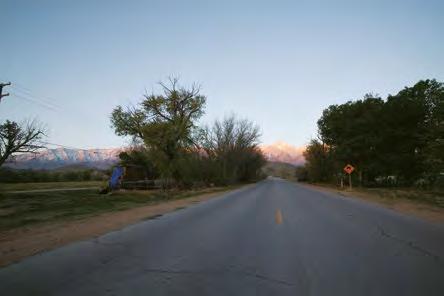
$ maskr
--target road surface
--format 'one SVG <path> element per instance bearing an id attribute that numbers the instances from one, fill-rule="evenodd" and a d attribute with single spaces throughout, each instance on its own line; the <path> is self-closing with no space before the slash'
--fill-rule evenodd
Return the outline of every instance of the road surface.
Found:
<path id="1" fill-rule="evenodd" d="M 137 224 L 92 240 L 72 244 L 62 248 L 35 256 L 0 270 L 0 290 L 3 295 L 251 295 L 444 295 L 444 226 L 427 223 L 359 200 L 322 192 L 281 180 L 271 178 L 257 184 L 181 210 Z"/>

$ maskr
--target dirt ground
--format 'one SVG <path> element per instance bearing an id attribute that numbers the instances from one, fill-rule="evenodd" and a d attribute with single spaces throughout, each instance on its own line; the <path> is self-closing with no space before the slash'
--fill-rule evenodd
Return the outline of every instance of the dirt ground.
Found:
<path id="1" fill-rule="evenodd" d="M 92 217 L 78 220 L 63 222 L 56 222 L 46 225 L 37 225 L 18 228 L 11 230 L 0 232 L 0 266 L 5 266 L 13 263 L 32 255 L 60 247 L 73 242 L 84 240 L 102 235 L 111 231 L 120 229 L 131 224 L 189 206 L 196 203 L 208 200 L 216 196 L 227 192 L 219 191 L 187 198 L 170 201 L 154 205 L 143 206 L 122 211 L 105 213 Z"/>
<path id="2" fill-rule="evenodd" d="M 358 189 L 350 191 L 321 185 L 305 184 L 303 185 L 316 189 L 339 194 L 345 197 L 361 199 L 370 202 L 375 203 L 398 212 L 410 215 L 435 223 L 444 223 L 444 208 L 406 199 L 398 198 L 382 198 L 378 195 L 374 193 L 362 191 Z"/>

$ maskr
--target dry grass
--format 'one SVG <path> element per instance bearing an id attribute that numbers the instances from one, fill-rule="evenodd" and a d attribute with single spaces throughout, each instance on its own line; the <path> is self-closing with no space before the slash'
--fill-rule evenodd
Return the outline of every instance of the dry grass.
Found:
<path id="1" fill-rule="evenodd" d="M 436 223 L 444 223 L 444 201 L 442 193 L 402 188 L 390 189 L 392 188 L 353 188 L 353 190 L 343 189 L 327 184 L 306 184 L 306 185 L 316 189 L 336 193 L 346 197 L 357 198 L 374 203 L 378 204 L 396 211 L 418 217 Z"/>
<path id="2" fill-rule="evenodd" d="M 150 192 L 121 192 L 109 196 L 97 195 L 87 195 L 83 198 L 101 199 L 96 206 L 80 206 L 76 201 L 77 209 L 72 210 L 77 214 L 69 217 L 63 215 L 59 217 L 54 214 L 61 211 L 54 208 L 42 216 L 42 220 L 38 223 L 28 223 L 24 226 L 3 224 L 4 229 L 0 233 L 0 266 L 4 266 L 40 252 L 53 249 L 75 241 L 84 240 L 104 234 L 144 220 L 154 219 L 166 213 L 184 208 L 188 206 L 217 196 L 224 192 L 240 187 L 240 186 L 209 188 L 201 190 L 172 192 L 168 193 Z M 89 214 L 79 215 L 84 210 Z M 111 205 L 105 207 L 102 202 Z M 73 194 L 69 199 L 76 198 Z"/>
<path id="3" fill-rule="evenodd" d="M 91 189 L 87 189 L 72 191 L 49 191 L 20 193 L 0 192 L 0 231 L 28 225 L 52 222 L 55 221 L 75 219 L 91 216 L 106 212 L 119 211 L 146 205 L 151 205 L 172 200 L 181 199 L 200 194 L 222 191 L 227 189 L 225 187 L 183 191 L 163 191 L 159 190 L 143 191 L 121 191 L 115 192 L 109 195 L 100 195 L 95 187 Z"/>

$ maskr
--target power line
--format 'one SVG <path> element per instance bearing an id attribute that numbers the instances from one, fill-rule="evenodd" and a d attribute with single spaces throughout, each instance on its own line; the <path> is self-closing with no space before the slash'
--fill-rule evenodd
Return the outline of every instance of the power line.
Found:
<path id="1" fill-rule="evenodd" d="M 56 100 L 43 96 L 39 96 L 35 95 L 32 91 L 27 88 L 19 86 L 20 85 L 15 85 L 16 83 L 13 84 L 12 89 L 21 93 L 27 96 L 43 102 L 56 108 L 61 108 L 56 104 L 53 102 Z"/>
<path id="2" fill-rule="evenodd" d="M 12 90 L 16 93 L 22 96 L 25 96 L 34 100 L 37 101 L 41 102 L 54 108 L 60 108 L 58 105 L 53 103 L 38 96 L 36 96 L 26 92 L 14 87 L 12 87 Z"/>
<path id="3" fill-rule="evenodd" d="M 58 106 L 50 102 L 48 102 L 40 98 L 35 96 L 28 90 L 27 92 L 21 90 L 22 94 L 16 92 L 16 90 L 20 90 L 14 86 L 11 86 L 14 91 L 12 94 L 14 95 L 12 96 L 31 102 L 38 104 L 48 109 L 55 111 L 60 108 Z M 9 93 L 5 93 L 5 94 L 2 93 L 5 86 L 10 86 L 12 82 L 7 82 L 9 83 L 0 83 L 0 103 L 2 98 L 10 95 Z"/>
<path id="4" fill-rule="evenodd" d="M 24 96 L 29 97 L 36 101 L 39 101 L 54 108 L 60 109 L 61 108 L 58 104 L 54 103 L 56 100 L 50 97 L 46 96 L 36 95 L 36 92 L 20 83 L 16 81 L 12 81 L 12 86 L 10 81 L 7 85 L 11 85 L 11 87 L 15 92 L 19 92 L 19 93 L 22 97 Z"/>
<path id="5" fill-rule="evenodd" d="M 39 101 L 38 100 L 23 96 L 23 95 L 18 94 L 14 92 L 13 95 L 14 96 L 18 98 L 23 99 L 30 102 L 37 104 L 47 109 L 49 109 L 53 111 L 58 111 L 55 107 L 43 102 Z"/>

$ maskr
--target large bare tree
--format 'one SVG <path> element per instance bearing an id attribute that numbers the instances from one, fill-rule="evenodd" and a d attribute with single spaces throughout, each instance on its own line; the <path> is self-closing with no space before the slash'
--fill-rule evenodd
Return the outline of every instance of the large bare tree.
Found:
<path id="1" fill-rule="evenodd" d="M 203 130 L 203 148 L 210 159 L 214 161 L 218 166 L 224 181 L 230 183 L 238 181 L 247 181 L 255 178 L 266 161 L 258 146 L 261 134 L 259 126 L 246 119 L 239 119 L 236 115 L 232 114 L 221 121 L 216 120 L 211 128 L 207 128 Z"/>
<path id="2" fill-rule="evenodd" d="M 39 145 L 39 142 L 45 134 L 44 129 L 37 121 L 27 121 L 21 124 L 8 120 L 0 125 L 0 166 L 2 166 L 7 159 L 15 153 L 34 152 L 44 146 Z"/>

